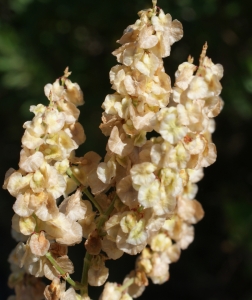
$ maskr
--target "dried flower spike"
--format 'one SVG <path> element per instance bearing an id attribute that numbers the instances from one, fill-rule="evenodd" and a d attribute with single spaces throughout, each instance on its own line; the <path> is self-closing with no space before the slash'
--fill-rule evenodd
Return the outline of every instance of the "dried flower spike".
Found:
<path id="1" fill-rule="evenodd" d="M 70 73 L 67 67 L 63 75 L 52 84 L 47 84 L 43 90 L 49 101 L 48 107 L 41 104 L 29 108 L 34 114 L 33 120 L 25 122 L 18 170 L 10 169 L 6 174 L 4 186 L 15 199 L 13 209 L 15 213 L 12 219 L 13 236 L 19 242 L 9 257 L 12 273 L 9 278 L 9 285 L 16 290 L 17 299 L 21 299 L 89 300 L 88 285 L 97 286 L 105 285 L 99 300 L 127 300 L 139 297 L 148 285 L 150 278 L 154 284 L 161 284 L 170 279 L 169 265 L 179 259 L 182 250 L 187 248 L 194 239 L 194 225 L 204 217 L 204 211 L 201 205 L 195 198 L 198 188 L 196 183 L 203 178 L 203 169 L 216 161 L 216 149 L 212 139 L 214 128 L 214 117 L 219 114 L 223 106 L 220 80 L 224 74 L 222 66 L 214 63 L 206 56 L 207 42 L 203 47 L 198 66 L 193 64 L 193 59 L 190 55 L 187 61 L 181 64 L 175 74 L 175 82 L 172 88 L 169 74 L 165 73 L 163 58 L 169 56 L 172 44 L 180 40 L 183 34 L 182 24 L 156 6 L 158 1 L 152 0 L 153 8 L 140 11 L 138 20 L 126 28 L 118 42 L 121 46 L 113 52 L 118 64 L 112 68 L 109 74 L 114 93 L 107 95 L 102 105 L 104 111 L 100 128 L 108 140 L 104 160 L 92 150 L 81 157 L 75 157 L 75 151 L 86 139 L 84 130 L 78 121 L 79 113 L 77 106 L 84 104 L 83 94 L 78 84 L 69 80 Z M 117 260 L 125 253 L 138 256 L 135 267 L 125 278 L 122 285 L 108 282 L 109 270 L 106 266 L 107 259 Z M 74 266 L 67 254 L 69 247 L 82 242 L 84 237 L 85 252 L 81 282 L 73 280 L 70 276 L 74 271 Z M 37 278 L 44 276 L 53 282 L 46 286 Z M 66 282 L 72 287 L 66 288 Z"/>

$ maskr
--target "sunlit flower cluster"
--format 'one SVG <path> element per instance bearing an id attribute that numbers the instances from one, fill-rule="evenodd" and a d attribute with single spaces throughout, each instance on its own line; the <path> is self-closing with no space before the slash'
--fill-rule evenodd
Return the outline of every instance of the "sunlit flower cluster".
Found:
<path id="1" fill-rule="evenodd" d="M 18 298 L 19 290 L 22 290 L 22 297 L 26 296 L 25 299 L 41 299 L 41 289 L 36 290 L 37 298 L 29 284 L 28 276 L 40 277 L 44 276 L 52 280 L 60 274 L 45 256 L 50 251 L 54 257 L 56 262 L 68 274 L 73 273 L 74 267 L 67 255 L 67 246 L 82 242 L 82 227 L 77 221 L 84 219 L 87 209 L 85 202 L 81 200 L 82 194 L 79 189 L 76 190 L 77 184 L 66 174 L 71 162 L 71 157 L 80 144 L 85 141 L 85 134 L 82 126 L 77 122 L 79 111 L 76 106 L 84 104 L 83 95 L 78 84 L 72 82 L 68 79 L 69 73 L 67 68 L 64 75 L 53 83 L 45 85 L 45 94 L 50 102 L 48 106 L 41 105 L 31 106 L 30 110 L 35 115 L 31 121 L 27 121 L 24 125 L 25 130 L 22 140 L 22 149 L 20 155 L 19 170 L 10 169 L 6 175 L 4 186 L 16 200 L 13 206 L 15 214 L 12 219 L 13 236 L 19 243 L 13 251 L 9 260 L 13 267 L 9 282 L 10 286 L 14 287 Z M 35 285 L 41 285 L 39 280 Z M 62 297 L 59 299 L 71 299 Z"/>
<path id="2" fill-rule="evenodd" d="M 163 58 L 170 55 L 171 45 L 183 37 L 182 24 L 159 8 L 153 0 L 153 8 L 139 12 L 139 18 L 134 24 L 127 27 L 118 42 L 121 46 L 113 52 L 119 62 L 110 70 L 110 80 L 115 93 L 107 95 L 102 105 L 103 110 L 101 130 L 108 138 L 105 160 L 92 150 L 81 157 L 75 157 L 75 151 L 85 140 L 84 130 L 78 121 L 79 111 L 76 106 L 83 104 L 83 96 L 79 86 L 68 79 L 69 73 L 67 68 L 64 75 L 53 83 L 45 85 L 45 94 L 49 101 L 48 107 L 41 104 L 30 107 L 35 117 L 24 124 L 25 131 L 22 140 L 22 148 L 18 170 L 11 169 L 7 172 L 4 186 L 16 200 L 13 206 L 15 214 L 12 220 L 13 236 L 19 243 L 9 257 L 12 273 L 9 279 L 9 285 L 16 290 L 16 299 L 21 300 L 20 291 L 29 299 L 66 300 L 88 300 L 88 285 L 97 286 L 105 285 L 99 300 L 129 300 L 140 296 L 151 279 L 154 284 L 162 284 L 169 279 L 169 265 L 179 259 L 182 250 L 187 248 L 194 239 L 194 224 L 203 218 L 204 212 L 201 205 L 195 198 L 198 189 L 196 183 L 203 178 L 203 169 L 216 161 L 216 150 L 211 138 L 215 126 L 213 118 L 219 114 L 223 105 L 220 95 L 223 72 L 222 65 L 214 64 L 206 55 L 207 43 L 203 47 L 198 66 L 193 63 L 193 59 L 189 56 L 188 61 L 181 64 L 175 74 L 175 82 L 172 88 L 169 75 L 165 73 Z M 118 260 L 124 253 L 138 256 L 134 270 L 126 276 L 122 285 L 106 282 L 110 271 L 105 264 L 108 259 Z M 74 267 L 67 255 L 68 247 L 82 242 L 86 252 L 81 282 L 74 281 L 70 276 L 74 271 Z M 46 286 L 37 278 L 44 276 L 51 280 L 51 284 Z M 89 200 L 81 199 L 83 192 Z M 68 289 L 65 280 L 72 286 Z"/>
<path id="3" fill-rule="evenodd" d="M 211 142 L 211 135 L 214 130 L 214 118 L 221 111 L 223 103 L 220 97 L 221 85 L 219 81 L 223 75 L 222 65 L 215 65 L 206 55 L 207 43 L 203 48 L 198 66 L 194 65 L 191 57 L 184 63 L 179 66 L 175 76 L 175 85 L 171 87 L 169 76 L 165 73 L 162 58 L 170 55 L 170 46 L 182 37 L 182 24 L 176 20 L 172 21 L 171 16 L 155 6 L 155 0 L 153 9 L 138 12 L 140 19 L 134 24 L 127 27 L 119 42 L 122 46 L 113 53 L 120 64 L 111 69 L 110 76 L 112 87 L 116 92 L 106 97 L 102 106 L 105 111 L 102 118 L 101 130 L 108 136 L 107 153 L 104 162 L 100 163 L 97 172 L 99 179 L 106 185 L 114 186 L 121 201 L 124 205 L 105 223 L 106 239 L 114 243 L 114 248 L 130 254 L 142 253 L 137 260 L 135 272 L 135 283 L 142 287 L 148 285 L 148 278 L 159 285 L 169 279 L 169 264 L 178 260 L 182 249 L 186 249 L 194 237 L 194 229 L 192 225 L 199 221 L 205 215 L 201 205 L 195 198 L 197 191 L 197 183 L 203 176 L 203 168 L 212 164 L 216 159 L 215 145 Z M 160 135 L 147 139 L 146 134 L 154 131 Z M 104 249 L 108 256 L 114 259 L 109 252 Z M 104 299 L 109 299 L 104 292 Z"/>

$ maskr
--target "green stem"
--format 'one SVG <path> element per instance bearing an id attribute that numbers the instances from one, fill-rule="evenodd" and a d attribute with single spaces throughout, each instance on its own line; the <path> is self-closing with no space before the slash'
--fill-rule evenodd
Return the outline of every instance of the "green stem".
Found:
<path id="1" fill-rule="evenodd" d="M 68 176 L 72 178 L 78 186 L 81 185 L 81 184 L 78 179 L 74 176 L 72 171 L 71 168 L 68 168 L 66 172 Z"/>
<path id="2" fill-rule="evenodd" d="M 88 271 L 90 267 L 91 260 L 93 256 L 86 251 L 85 258 L 84 256 L 84 261 L 82 275 L 81 283 L 84 287 L 81 290 L 81 295 L 88 295 Z M 88 197 L 94 204 L 100 212 L 101 214 L 99 218 L 99 221 L 97 225 L 97 229 L 99 230 L 103 225 L 108 218 L 108 217 L 111 213 L 114 207 L 114 204 L 116 200 L 117 195 L 116 195 L 105 213 L 102 212 L 95 204 L 92 199 L 90 199 L 90 195 L 93 198 L 89 191 L 88 191 L 86 187 L 83 191 Z"/>
<path id="3" fill-rule="evenodd" d="M 87 188 L 88 187 L 84 187 L 83 190 L 82 190 L 89 199 L 97 209 L 99 212 L 101 216 L 103 213 L 103 211 L 101 207 L 98 202 L 94 199 L 93 195 L 91 194 Z"/>
<path id="4" fill-rule="evenodd" d="M 116 202 L 117 195 L 115 195 L 114 199 L 113 199 L 105 213 L 101 214 L 100 219 L 99 217 L 99 221 L 97 225 L 97 229 L 99 230 L 104 224 L 107 220 L 114 208 L 115 200 Z"/>
<path id="5" fill-rule="evenodd" d="M 38 220 L 37 216 L 33 213 L 32 217 L 33 216 L 34 217 L 36 224 L 34 231 L 37 233 L 39 232 L 38 224 Z"/>
<path id="6" fill-rule="evenodd" d="M 84 187 L 83 190 L 82 190 L 93 204 L 96 207 L 100 214 L 103 214 L 103 211 L 101 207 L 98 202 L 94 199 L 93 195 L 91 194 L 87 188 L 88 187 Z M 79 181 L 74 175 L 71 169 L 72 168 L 68 168 L 66 172 L 68 176 L 72 178 L 79 187 L 82 184 Z"/>
<path id="7" fill-rule="evenodd" d="M 123 291 L 128 288 L 128 287 L 134 283 L 134 278 L 131 278 L 127 280 L 124 285 L 121 286 L 117 289 L 122 292 Z"/>
<path id="8" fill-rule="evenodd" d="M 117 195 L 115 195 L 115 196 L 105 213 L 103 211 L 100 205 L 99 204 L 90 192 L 86 186 L 82 190 L 83 192 L 89 199 L 97 209 L 99 211 L 100 215 L 99 221 L 97 227 L 98 230 L 103 226 L 106 221 L 113 210 Z M 79 285 L 81 290 L 81 295 L 88 295 L 88 271 L 90 267 L 91 261 L 91 260 L 93 256 L 86 251 L 86 253 L 84 259 L 82 275 L 81 284 Z M 67 171 L 68 176 L 72 178 L 76 183 L 79 187 L 81 184 L 78 180 L 73 174 L 70 168 L 68 168 Z M 62 274 L 60 271 L 60 267 L 59 269 L 53 264 L 58 271 Z M 69 276 L 66 280 L 71 284 L 68 280 L 71 278 Z M 62 269 L 63 273 L 65 272 Z M 48 256 L 47 258 L 50 260 Z"/>
<path id="9" fill-rule="evenodd" d="M 55 268 L 62 276 L 68 283 L 76 289 L 82 289 L 83 287 L 83 285 L 72 280 L 68 273 L 65 272 L 58 264 L 53 257 L 50 252 L 47 252 L 45 256 L 51 263 Z"/>
<path id="10" fill-rule="evenodd" d="M 92 257 L 93 256 L 86 251 L 86 253 L 84 259 L 82 275 L 81 284 L 83 286 L 81 290 L 81 294 L 82 296 L 86 294 L 87 296 L 88 294 L 88 270 L 89 270 Z"/>
<path id="11" fill-rule="evenodd" d="M 113 211 L 115 202 L 117 198 L 117 194 L 115 194 L 115 195 L 106 212 L 105 211 L 105 216 L 106 214 L 108 218 L 112 212 Z"/>

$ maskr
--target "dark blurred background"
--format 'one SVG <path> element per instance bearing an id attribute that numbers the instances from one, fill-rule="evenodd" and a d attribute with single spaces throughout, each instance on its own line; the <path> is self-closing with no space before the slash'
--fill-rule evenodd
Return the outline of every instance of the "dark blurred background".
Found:
<path id="1" fill-rule="evenodd" d="M 179 261 L 171 266 L 171 277 L 168 283 L 161 286 L 150 285 L 140 299 L 176 300 L 181 299 L 231 300 L 235 299 L 252 300 L 252 142 L 252 50 L 251 19 L 252 1 L 240 0 L 158 0 L 158 6 L 184 24 L 184 38 L 172 47 L 171 56 L 165 59 L 165 68 L 174 83 L 174 73 L 178 65 L 186 60 L 190 53 L 197 61 L 205 40 L 209 44 L 208 55 L 216 63 L 220 63 L 224 66 L 223 91 L 222 96 L 225 102 L 223 112 L 216 118 L 217 129 L 213 136 L 218 152 L 217 162 L 205 170 L 205 177 L 200 183 L 197 198 L 202 204 L 205 210 L 205 217 L 195 228 L 195 241 L 183 252 Z M 81 109 L 81 122 L 86 130 L 87 140 L 78 152 L 79 156 L 90 150 L 96 150 L 100 155 L 104 155 L 106 140 L 98 128 L 102 111 L 101 104 L 108 93 L 113 93 L 110 87 L 108 73 L 111 67 L 116 64 L 116 58 L 110 54 L 117 47 L 116 40 L 120 38 L 124 29 L 135 22 L 139 10 L 153 6 L 150 0 L 101 0 L 85 1 L 71 0 L 0 0 L 0 116 L 1 136 L 0 171 L 2 183 L 7 169 L 18 165 L 21 139 L 23 132 L 22 124 L 32 118 L 28 106 L 48 102 L 42 89 L 46 83 L 51 83 L 62 74 L 67 65 L 73 73 L 70 80 L 79 83 L 85 95 L 85 104 Z M 6 191 L 0 190 L 1 195 L 0 220 L 1 239 L 0 244 L 0 300 L 7 298 L 12 292 L 7 286 L 7 279 L 10 272 L 7 260 L 9 254 L 16 244 L 10 234 L 13 199 Z M 125 255 L 122 260 L 107 263 L 111 269 L 109 281 L 121 282 L 123 278 L 134 266 L 135 258 Z M 76 267 L 73 279 L 80 280 L 83 246 L 79 244 L 75 250 L 70 248 L 70 255 Z M 92 299 L 98 299 L 96 289 L 92 289 Z"/>

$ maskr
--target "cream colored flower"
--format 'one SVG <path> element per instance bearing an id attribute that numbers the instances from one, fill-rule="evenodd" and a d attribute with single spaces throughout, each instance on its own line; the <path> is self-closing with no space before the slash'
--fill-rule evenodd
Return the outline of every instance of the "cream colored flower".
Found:
<path id="1" fill-rule="evenodd" d="M 121 298 L 122 293 L 119 288 L 117 283 L 113 283 L 107 282 L 104 287 L 104 289 L 99 299 L 100 300 L 120 300 Z"/>
<path id="2" fill-rule="evenodd" d="M 58 132 L 59 131 L 62 129 L 65 123 L 65 115 L 61 112 L 60 112 L 56 109 L 49 107 L 45 112 L 43 116 L 43 121 L 47 126 L 47 131 L 49 134 Z"/>
<path id="3" fill-rule="evenodd" d="M 46 222 L 41 222 L 40 226 L 39 227 L 40 230 L 44 230 L 51 238 L 56 240 L 57 243 L 68 245 L 73 245 L 81 242 L 82 238 L 82 229 L 80 224 L 66 217 L 63 213 L 59 212 L 56 218 L 51 220 L 49 220 Z"/>
<path id="4" fill-rule="evenodd" d="M 82 196 L 80 189 L 77 189 L 75 193 L 68 197 L 64 199 L 62 203 L 60 204 L 59 209 L 60 212 L 64 213 L 67 218 L 73 221 L 84 219 L 87 209 L 87 208 L 85 204 L 82 200 L 81 196 Z"/>
<path id="5" fill-rule="evenodd" d="M 22 176 L 22 173 L 18 171 L 14 172 L 8 177 L 7 182 L 6 188 L 12 196 L 16 197 L 22 193 L 24 193 L 29 187 L 30 182 L 33 175 L 34 174 L 28 174 L 24 176 Z"/>
<path id="6" fill-rule="evenodd" d="M 195 71 L 197 68 L 196 66 L 189 62 L 185 62 L 180 65 L 179 65 L 178 69 L 175 74 L 176 79 L 175 86 L 176 86 L 183 90 L 186 90 L 193 77 L 193 75 Z"/>
<path id="7" fill-rule="evenodd" d="M 93 286 L 100 286 L 104 284 L 108 277 L 109 273 L 108 268 L 105 267 L 104 258 L 100 255 L 94 256 L 91 262 L 91 265 L 88 271 L 88 283 Z"/>
<path id="8" fill-rule="evenodd" d="M 45 237 L 45 235 L 43 231 L 42 231 L 38 234 L 33 234 L 30 239 L 29 244 L 31 251 L 34 255 L 43 256 L 46 254 L 49 249 L 50 245 L 50 243 Z"/>
<path id="9" fill-rule="evenodd" d="M 172 144 L 175 144 L 185 136 L 188 130 L 188 128 L 182 124 L 179 120 L 178 115 L 178 113 L 175 107 L 172 107 L 168 108 L 162 108 L 159 113 L 156 114 L 156 126 L 155 130 L 157 130 L 165 140 Z"/>
<path id="10" fill-rule="evenodd" d="M 45 191 L 52 195 L 54 199 L 56 199 L 63 195 L 66 188 L 66 182 L 64 178 L 61 174 L 58 174 L 57 170 L 52 166 L 48 165 L 50 164 L 44 163 L 40 168 L 40 170 L 37 170 L 33 175 L 30 182 L 30 186 L 34 193 L 40 193 L 44 191 Z"/>
<path id="11" fill-rule="evenodd" d="M 188 200 L 184 198 L 179 198 L 178 203 L 178 208 L 177 212 L 180 217 L 187 222 L 191 224 L 194 224 L 201 220 L 204 216 L 204 211 L 200 203 L 196 200 Z"/>
<path id="12" fill-rule="evenodd" d="M 108 115 L 109 114 L 113 114 L 111 115 L 117 114 L 117 109 L 115 107 L 116 104 L 121 103 L 122 99 L 122 96 L 119 94 L 109 94 L 111 95 L 107 95 L 102 105 L 102 107 Z"/>
<path id="13" fill-rule="evenodd" d="M 140 204 L 145 208 L 152 207 L 158 202 L 159 202 L 160 194 L 160 184 L 159 180 L 156 179 L 151 182 L 141 186 L 139 189 L 138 194 L 138 199 Z"/>
<path id="14" fill-rule="evenodd" d="M 161 57 L 165 57 L 170 55 L 170 49 L 172 44 L 182 38 L 183 34 L 182 24 L 177 20 L 172 20 L 172 18 L 170 14 L 165 15 L 162 9 L 160 9 L 158 16 L 154 15 L 153 17 L 152 15 L 151 21 L 153 25 L 153 28 L 156 32 L 157 37 L 158 35 L 159 41 L 159 45 L 160 55 Z"/>
<path id="15" fill-rule="evenodd" d="M 98 165 L 97 172 L 98 177 L 102 182 L 106 184 L 110 184 L 111 182 L 114 178 L 116 174 L 116 164 L 114 160 L 112 159 L 110 159 L 107 163 L 103 162 Z"/>
<path id="16" fill-rule="evenodd" d="M 29 173 L 30 172 L 35 172 L 38 168 L 39 170 L 40 166 L 44 163 L 44 158 L 43 153 L 42 153 L 39 151 L 32 153 L 31 152 L 29 149 L 25 148 L 21 150 L 20 157 L 19 167 L 23 170 Z"/>
<path id="17" fill-rule="evenodd" d="M 30 193 L 25 193 L 23 194 L 19 194 L 17 197 L 15 202 L 13 206 L 13 209 L 17 215 L 24 217 L 28 217 L 31 216 L 34 211 L 33 209 L 29 207 L 30 201 Z"/>
<path id="18" fill-rule="evenodd" d="M 25 217 L 20 217 L 18 216 L 19 221 L 18 228 L 19 226 L 18 231 L 20 230 L 21 233 L 25 235 L 30 235 L 35 232 L 34 231 L 36 226 L 36 220 L 33 216 Z M 16 213 L 14 216 L 18 217 L 17 216 Z"/>
<path id="19" fill-rule="evenodd" d="M 77 106 L 85 104 L 84 103 L 83 94 L 81 90 L 79 85 L 76 83 L 72 83 L 71 80 L 67 79 L 64 82 L 66 88 L 64 92 L 64 99 L 65 99 L 70 102 Z"/>
<path id="20" fill-rule="evenodd" d="M 83 203 L 85 204 L 86 210 L 86 214 L 83 219 L 78 220 L 78 222 L 81 226 L 82 230 L 82 234 L 84 238 L 88 238 L 88 236 L 91 232 L 95 230 L 96 226 L 95 221 L 96 212 L 94 212 L 91 204 L 90 201 L 86 200 L 84 200 Z"/>
<path id="21" fill-rule="evenodd" d="M 142 185 L 146 185 L 146 186 L 155 180 L 156 176 L 155 177 L 154 171 L 156 170 L 156 166 L 154 164 L 147 162 L 145 163 L 137 164 L 132 167 L 130 171 L 131 176 L 133 184 L 134 184 L 134 188 L 138 190 Z"/>
<path id="22" fill-rule="evenodd" d="M 158 252 L 162 252 L 169 248 L 172 244 L 172 242 L 170 238 L 168 237 L 163 233 L 160 233 L 151 238 L 151 242 L 150 245 L 152 250 Z"/>
<path id="23" fill-rule="evenodd" d="M 152 267 L 151 272 L 148 273 L 147 276 L 150 277 L 154 284 L 161 284 L 167 281 L 168 281 L 169 277 L 170 277 L 169 270 L 169 264 L 164 263 L 164 262 L 162 259 L 160 254 L 156 253 L 154 253 L 151 258 Z"/>
<path id="24" fill-rule="evenodd" d="M 75 122 L 79 118 L 80 112 L 73 103 L 65 101 L 64 99 L 59 99 L 61 100 L 56 101 L 54 106 L 64 114 L 65 118 L 65 123 L 67 124 L 71 124 Z"/>
<path id="25" fill-rule="evenodd" d="M 123 203 L 127 205 L 130 209 L 136 208 L 139 204 L 138 199 L 138 195 L 137 191 L 133 188 L 132 184 L 132 180 L 130 175 L 128 175 L 119 181 L 119 182 L 116 186 L 117 190 L 117 194 L 120 198 Z"/>
<path id="26" fill-rule="evenodd" d="M 123 251 L 117 248 L 116 243 L 108 239 L 106 235 L 102 240 L 102 250 L 106 253 L 108 257 L 114 260 L 118 259 L 119 258 L 123 255 Z"/>
<path id="27" fill-rule="evenodd" d="M 121 156 L 125 156 L 129 155 L 131 151 L 132 151 L 134 146 L 133 144 L 133 140 L 125 135 L 125 133 L 122 133 L 120 134 L 118 127 L 114 126 L 111 133 L 108 143 L 108 146 L 111 151 Z"/>

